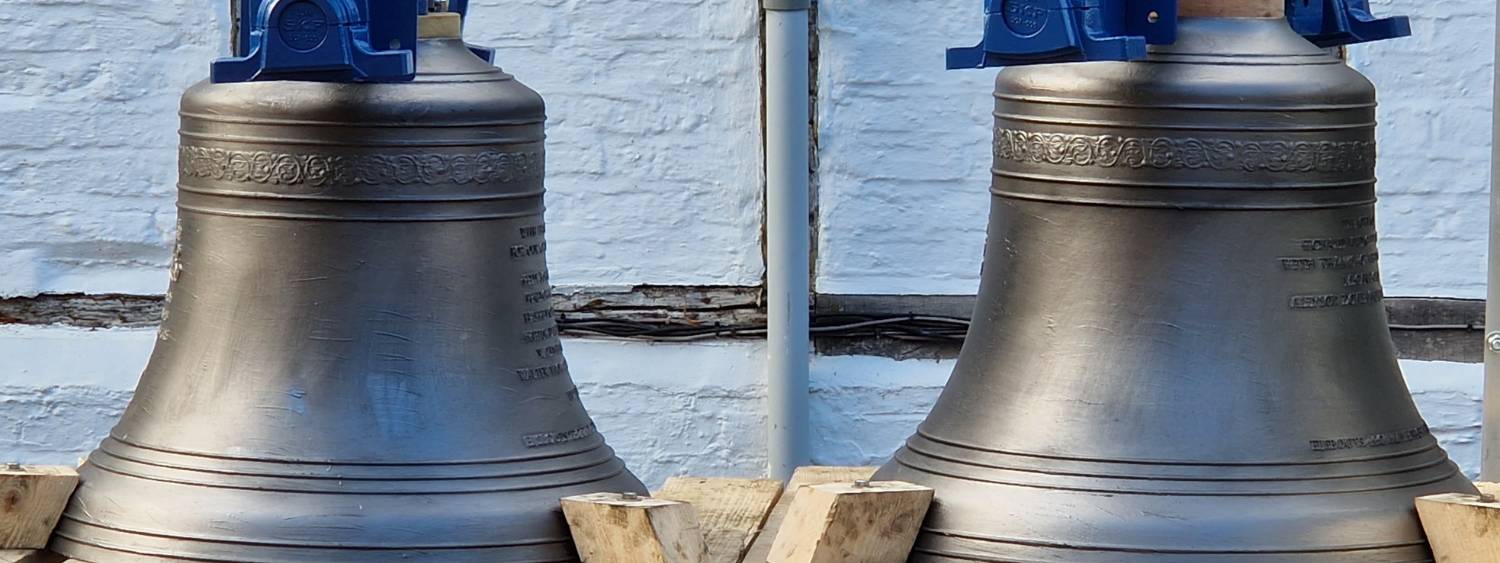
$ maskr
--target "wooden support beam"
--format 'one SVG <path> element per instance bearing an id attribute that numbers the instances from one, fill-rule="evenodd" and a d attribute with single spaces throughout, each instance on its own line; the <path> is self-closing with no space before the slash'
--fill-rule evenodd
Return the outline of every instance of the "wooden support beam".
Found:
<path id="1" fill-rule="evenodd" d="M 561 502 L 563 511 L 583 563 L 708 563 L 708 554 L 693 506 L 685 503 L 616 493 L 601 493 L 563 498 Z"/>
<path id="2" fill-rule="evenodd" d="M 0 466 L 0 549 L 15 550 L 30 550 L 46 548 L 48 541 L 79 481 L 75 468 L 63 466 L 24 466 L 12 464 L 8 466 Z"/>
<path id="3" fill-rule="evenodd" d="M 1492 563 L 1500 559 L 1500 497 L 1500 483 L 1476 483 L 1483 495 L 1446 494 L 1423 497 L 1416 500 L 1417 509 L 1437 561 L 1448 563 Z"/>
<path id="4" fill-rule="evenodd" d="M 1179 16 L 1186 17 L 1283 17 L 1285 13 L 1285 0 L 1179 0 Z"/>
<path id="5" fill-rule="evenodd" d="M 770 563 L 903 563 L 907 560 L 933 499 L 933 489 L 908 483 L 859 481 L 855 483 L 816 485 L 798 491 L 786 518 L 777 534 L 770 556 Z"/>
<path id="6" fill-rule="evenodd" d="M 776 480 L 717 478 L 675 477 L 668 480 L 660 491 L 655 494 L 656 498 L 688 503 L 695 507 L 704 534 L 710 563 L 740 563 L 751 543 L 761 532 L 770 512 L 782 495 L 783 484 Z"/>
<path id="7" fill-rule="evenodd" d="M 873 467 L 804 467 L 796 470 L 781 497 L 768 518 L 761 534 L 755 539 L 743 560 L 744 563 L 768 563 L 775 539 L 798 491 L 809 486 L 870 479 L 879 468 Z"/>

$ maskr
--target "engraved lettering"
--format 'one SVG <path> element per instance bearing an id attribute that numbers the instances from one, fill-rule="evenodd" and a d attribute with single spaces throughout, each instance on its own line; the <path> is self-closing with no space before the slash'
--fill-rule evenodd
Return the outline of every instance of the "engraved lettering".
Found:
<path id="1" fill-rule="evenodd" d="M 562 353 L 562 346 L 559 342 L 545 347 L 536 349 L 535 352 L 539 358 L 546 359 L 550 359 L 556 357 Z"/>
<path id="2" fill-rule="evenodd" d="M 1314 451 L 1331 451 L 1380 447 L 1403 444 L 1422 439 L 1430 435 L 1430 429 L 1425 424 L 1414 428 L 1392 432 L 1378 433 L 1362 437 L 1319 440 L 1310 440 L 1309 444 Z"/>
<path id="3" fill-rule="evenodd" d="M 529 287 L 538 285 L 547 284 L 550 280 L 549 272 L 545 271 L 530 272 L 522 275 L 520 281 L 523 287 Z"/>
<path id="4" fill-rule="evenodd" d="M 1337 294 L 1313 295 L 1298 295 L 1291 297 L 1289 306 L 1293 309 L 1318 309 L 1336 307 L 1346 307 L 1379 304 L 1383 297 L 1382 289 L 1362 292 Z"/>
<path id="5" fill-rule="evenodd" d="M 1358 254 L 1328 257 L 1319 257 L 1318 261 L 1322 269 L 1327 270 L 1344 270 L 1373 265 L 1377 264 L 1379 260 L 1379 253 L 1364 253 Z"/>
<path id="6" fill-rule="evenodd" d="M 519 229 L 519 233 L 522 239 L 539 237 L 544 235 L 546 230 L 545 225 L 533 225 L 531 226 L 524 226 Z"/>
<path id="7" fill-rule="evenodd" d="M 1372 216 L 1362 216 L 1362 217 L 1351 219 L 1345 219 L 1341 222 L 1346 230 L 1359 230 L 1375 227 L 1375 218 Z"/>
<path id="8" fill-rule="evenodd" d="M 550 321 L 554 318 L 555 314 L 552 309 L 544 309 L 546 310 L 529 311 L 522 314 L 523 323 L 528 324 L 533 324 Z"/>
<path id="9" fill-rule="evenodd" d="M 509 251 L 511 259 L 522 259 L 541 255 L 545 253 L 547 246 L 544 242 L 522 245 L 518 245 L 510 247 Z"/>
<path id="10" fill-rule="evenodd" d="M 524 332 L 522 335 L 523 342 L 529 343 L 533 343 L 554 338 L 558 335 L 558 329 L 555 327 L 548 327 L 548 328 Z"/>
<path id="11" fill-rule="evenodd" d="M 535 304 L 549 302 L 551 295 L 550 291 L 545 290 L 544 291 L 528 292 L 523 297 L 526 304 Z"/>
<path id="12" fill-rule="evenodd" d="M 1283 257 L 1278 259 L 1284 271 L 1311 271 L 1317 269 L 1317 261 L 1312 258 Z"/>
<path id="13" fill-rule="evenodd" d="M 1380 281 L 1380 274 L 1377 272 L 1362 272 L 1345 275 L 1344 282 L 1344 287 L 1356 287 L 1373 284 L 1378 284 Z"/>
<path id="14" fill-rule="evenodd" d="M 529 368 L 517 370 L 518 377 L 523 381 L 537 381 L 554 377 L 565 374 L 567 370 L 567 364 L 563 362 L 546 366 L 535 368 Z"/>
<path id="15" fill-rule="evenodd" d="M 562 444 L 592 437 L 596 434 L 595 424 L 591 423 L 583 427 L 563 432 L 553 432 L 534 434 L 523 436 L 523 441 L 528 448 L 534 448 Z"/>
<path id="16" fill-rule="evenodd" d="M 1303 239 L 1298 242 L 1302 250 L 1312 252 L 1363 248 L 1376 244 L 1377 234 L 1372 234 L 1319 239 Z"/>

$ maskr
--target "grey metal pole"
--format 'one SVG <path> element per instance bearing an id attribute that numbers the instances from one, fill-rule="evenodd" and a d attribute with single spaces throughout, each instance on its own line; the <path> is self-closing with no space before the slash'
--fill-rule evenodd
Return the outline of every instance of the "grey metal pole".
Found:
<path id="1" fill-rule="evenodd" d="M 1500 65 L 1496 65 L 1496 85 L 1492 109 L 1493 127 L 1491 174 L 1488 286 L 1486 313 L 1484 407 L 1483 429 L 1482 479 L 1489 481 L 1500 481 L 1500 192 L 1497 188 L 1497 182 L 1500 178 Z M 1497 13 L 1496 61 L 1500 63 L 1500 13 Z"/>
<path id="2" fill-rule="evenodd" d="M 810 462 L 809 425 L 809 373 L 810 351 L 809 312 L 810 277 L 809 166 L 810 124 L 809 105 L 809 0 L 765 0 L 766 160 L 768 347 L 768 454 L 769 476 L 786 481 L 795 469 Z"/>

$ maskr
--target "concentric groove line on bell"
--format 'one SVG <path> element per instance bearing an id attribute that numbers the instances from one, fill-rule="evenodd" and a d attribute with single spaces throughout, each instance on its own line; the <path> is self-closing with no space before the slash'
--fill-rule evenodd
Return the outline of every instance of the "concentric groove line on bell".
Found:
<path id="1" fill-rule="evenodd" d="M 1137 479 L 1125 477 L 1081 477 L 1076 480 L 1081 484 L 1071 484 L 1040 479 L 1028 480 L 1001 478 L 1002 473 L 1009 471 L 1029 476 L 1074 478 L 1047 473 L 1006 469 L 981 476 L 950 471 L 915 464 L 898 453 L 892 462 L 916 471 L 957 480 L 994 485 L 1042 490 L 1121 495 L 1210 498 L 1301 497 L 1323 495 L 1344 495 L 1399 490 L 1441 483 L 1462 476 L 1457 469 L 1447 469 L 1429 476 L 1401 481 L 1386 480 L 1383 486 L 1354 486 L 1313 490 L 1298 490 L 1267 487 L 1252 489 L 1248 487 L 1237 490 L 1228 489 L 1225 485 L 1260 485 L 1325 484 L 1342 480 L 1371 480 L 1388 475 L 1375 475 L 1334 479 L 1322 479 L 1263 481 L 1205 481 L 1149 479 Z M 1165 483 L 1178 484 L 1200 484 L 1200 488 L 1195 489 L 1154 486 Z M 1417 472 L 1401 472 L 1398 476 Z M 963 466 L 962 462 L 949 462 Z"/>
<path id="2" fill-rule="evenodd" d="M 475 465 L 471 464 L 447 464 L 384 466 L 360 466 L 361 472 L 340 471 L 338 464 L 327 464 L 324 471 L 314 473 L 311 467 L 301 472 L 271 472 L 269 467 L 256 471 L 226 467 L 211 467 L 175 465 L 136 458 L 102 450 L 88 461 L 101 469 L 123 475 L 162 480 L 167 478 L 140 470 L 132 471 L 121 467 L 111 459 L 125 463 L 189 474 L 205 475 L 204 483 L 211 484 L 223 482 L 208 480 L 210 476 L 225 478 L 262 479 L 292 482 L 381 483 L 391 484 L 408 482 L 439 484 L 484 481 L 522 480 L 568 473 L 578 473 L 610 466 L 608 475 L 600 479 L 616 476 L 622 471 L 612 451 L 602 446 L 565 457 L 590 458 L 573 465 L 559 465 L 552 467 L 515 470 L 508 472 L 476 472 L 450 473 L 457 469 L 483 469 L 500 470 L 512 464 Z M 379 476 L 374 471 L 396 467 L 404 471 Z M 173 482 L 200 482 L 187 479 L 177 479 Z M 527 487 L 513 487 L 502 490 L 523 490 Z M 303 467 L 299 465 L 287 464 L 288 468 Z M 565 484 L 589 481 L 585 480 Z"/>
<path id="3" fill-rule="evenodd" d="M 1376 125 L 1375 121 L 1332 124 L 1311 124 L 1292 127 L 1282 123 L 1275 123 L 1263 126 L 1243 125 L 1228 127 L 1222 124 L 1205 124 L 1201 125 L 1160 122 L 1129 122 L 1110 120 L 1097 120 L 1074 117 L 1070 118 L 1063 118 L 996 111 L 991 114 L 997 119 L 1012 122 L 1051 125 L 1071 128 L 1092 129 L 1119 129 L 1165 131 L 1191 131 L 1214 132 L 1233 134 L 1275 134 L 1279 133 L 1302 134 L 1338 131 L 1352 131 L 1365 130 Z"/>
<path id="4" fill-rule="evenodd" d="M 364 551 L 442 551 L 560 546 L 568 546 L 571 542 L 570 538 L 537 539 L 523 542 L 500 544 L 482 544 L 442 545 L 438 544 L 390 546 L 370 545 L 285 543 L 254 542 L 224 537 L 174 535 L 169 533 L 140 529 L 115 528 L 84 521 L 73 520 L 81 525 L 119 533 L 145 536 L 176 541 L 191 541 L 232 545 L 236 544 L 266 547 L 335 551 L 349 550 Z M 70 541 L 110 549 L 129 551 L 125 546 L 101 542 L 93 543 L 70 535 L 59 533 L 58 535 Z M 156 553 L 143 551 L 130 551 L 139 555 L 160 555 Z M 201 559 L 207 561 L 218 561 L 215 559 Z M 559 561 L 571 561 L 566 559 Z"/>
<path id="5" fill-rule="evenodd" d="M 563 451 L 502 458 L 470 459 L 460 458 L 438 462 L 365 462 L 354 460 L 321 460 L 290 458 L 265 459 L 180 450 L 134 443 L 125 438 L 111 435 L 99 449 L 107 454 L 115 455 L 113 444 L 124 445 L 134 449 L 200 459 L 258 463 L 276 466 L 303 466 L 320 469 L 332 466 L 351 468 L 423 468 L 519 464 L 554 460 L 607 450 L 612 454 L 612 449 L 602 443 L 574 451 Z"/>
<path id="6" fill-rule="evenodd" d="M 179 112 L 180 117 L 208 123 L 266 126 L 319 127 L 338 128 L 419 130 L 478 129 L 500 127 L 536 126 L 546 123 L 544 118 L 485 120 L 465 120 L 434 122 L 386 122 L 367 120 L 352 124 L 348 122 L 313 120 L 304 119 L 250 118 L 191 112 Z M 496 144 L 520 143 L 541 140 L 528 137 L 519 137 L 512 139 L 499 139 Z"/>
<path id="7" fill-rule="evenodd" d="M 1091 544 L 1067 544 L 1007 537 L 982 535 L 946 529 L 928 528 L 931 532 L 943 536 L 985 542 L 1002 543 L 1049 548 L 1148 554 L 1217 555 L 1240 554 L 1311 554 L 1347 551 L 1372 551 L 1424 546 L 1425 542 L 1415 541 L 1330 546 L 1318 549 L 1308 549 L 1274 546 L 1263 548 L 1239 550 L 1199 550 L 1143 547 L 1123 545 Z"/>
<path id="8" fill-rule="evenodd" d="M 1444 466 L 1448 459 L 1436 443 L 1424 448 L 1398 453 L 1383 457 L 1348 460 L 1325 460 L 1317 463 L 1297 462 L 1216 463 L 1190 463 L 1167 461 L 1148 462 L 1135 460 L 1095 459 L 1075 459 L 1000 452 L 963 446 L 953 446 L 968 453 L 979 452 L 1004 456 L 1022 461 L 1036 461 L 1035 466 L 1004 465 L 973 458 L 960 458 L 927 449 L 913 440 L 907 442 L 905 450 L 929 458 L 979 467 L 1064 476 L 1102 477 L 1124 479 L 1175 481 L 1273 482 L 1278 481 L 1310 481 L 1330 479 L 1344 479 L 1401 474 Z M 1304 470 L 1327 471 L 1346 467 L 1354 469 L 1376 462 L 1392 463 L 1422 456 L 1433 458 L 1422 461 L 1412 461 L 1413 465 L 1356 473 L 1275 476 L 1269 472 L 1279 470 Z M 1241 471 L 1262 470 L 1268 473 L 1251 477 L 1218 476 L 1212 477 L 1181 473 L 1168 473 L 1175 470 L 1212 472 L 1218 474 L 1228 471 Z M 1058 467 L 1058 463 L 1098 466 L 1097 473 L 1089 473 L 1084 470 L 1067 471 Z M 1163 474 L 1129 473 L 1128 470 L 1157 470 Z M 1115 467 L 1119 472 L 1104 472 Z M 1045 461 L 1054 462 L 1048 466 Z"/>
<path id="9" fill-rule="evenodd" d="M 1209 190 L 1232 190 L 1242 192 L 1261 192 L 1271 194 L 1281 194 L 1306 200 L 1308 192 L 1342 190 L 1359 192 L 1363 199 L 1345 200 L 1351 205 L 1367 205 L 1377 202 L 1371 189 L 1377 181 L 1374 177 L 1342 182 L 1282 182 L 1272 183 L 1218 182 L 1206 180 L 1186 180 L 1176 183 L 1115 178 L 1077 179 L 1059 175 L 1024 172 L 1001 168 L 995 168 L 990 171 L 994 176 L 1032 182 L 1091 188 L 1128 188 L 1169 190 L 1185 192 L 1185 196 L 1196 195 L 1190 192 L 1201 192 Z M 1000 189 L 999 193 L 1020 193 Z M 992 193 L 997 189 L 992 182 Z"/>
<path id="10" fill-rule="evenodd" d="M 1076 98 L 1067 98 L 1032 95 L 1021 96 L 1002 94 L 993 96 L 998 100 L 1042 105 L 1095 107 L 1113 110 L 1122 109 L 1135 110 L 1190 111 L 1204 110 L 1237 113 L 1266 114 L 1274 112 L 1319 112 L 1353 110 L 1374 110 L 1378 105 L 1373 102 L 1362 104 L 1311 104 L 1280 106 L 1266 106 L 1219 104 L 1140 104 L 1120 102 L 1109 102 Z"/>
<path id="11" fill-rule="evenodd" d="M 296 146 L 345 147 L 351 149 L 374 148 L 440 148 L 496 146 L 504 144 L 537 142 L 537 139 L 515 140 L 488 138 L 466 139 L 425 139 L 376 141 L 365 139 L 357 141 L 346 141 L 312 138 L 314 137 L 277 138 L 248 135 L 206 135 L 183 131 L 180 136 L 188 140 L 242 144 L 253 145 Z"/>
<path id="12" fill-rule="evenodd" d="M 477 481 L 514 480 L 509 478 L 433 479 L 395 479 L 380 481 L 370 479 L 358 480 L 316 479 L 285 477 L 256 477 L 252 483 L 237 483 L 230 481 L 195 480 L 174 478 L 138 472 L 123 471 L 116 467 L 102 464 L 95 464 L 99 470 L 122 476 L 162 483 L 269 493 L 314 494 L 352 496 L 426 496 L 492 494 L 534 491 L 576 486 L 609 481 L 625 474 L 626 468 L 617 460 L 611 460 L 595 466 L 615 465 L 608 473 L 563 479 L 554 479 L 527 485 L 456 488 L 442 486 Z M 298 487 L 292 485 L 303 483 L 310 485 L 324 485 L 331 481 L 338 488 Z M 572 473 L 593 467 L 556 472 L 552 474 Z M 366 486 L 344 486 L 345 484 Z"/>

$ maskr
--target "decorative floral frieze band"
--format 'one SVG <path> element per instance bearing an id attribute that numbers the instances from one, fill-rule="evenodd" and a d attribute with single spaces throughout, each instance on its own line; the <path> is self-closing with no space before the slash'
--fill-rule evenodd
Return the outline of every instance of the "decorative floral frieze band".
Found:
<path id="1" fill-rule="evenodd" d="M 496 151 L 451 155 L 423 154 L 374 154 L 354 155 L 298 154 L 263 151 L 245 151 L 186 145 L 180 147 L 179 166 L 182 177 L 263 184 L 324 186 L 505 183 L 539 178 L 543 176 L 544 160 L 541 151 L 519 152 L 500 152 Z"/>
<path id="2" fill-rule="evenodd" d="M 1113 168 L 1198 169 L 1307 173 L 1318 172 L 1360 172 L 1373 174 L 1377 146 L 1371 141 L 1245 141 L 1221 139 L 1181 138 L 1137 138 L 1106 135 L 1093 136 L 1057 133 L 1044 133 L 998 128 L 995 132 L 994 156 L 998 159 L 1016 162 Z"/>

